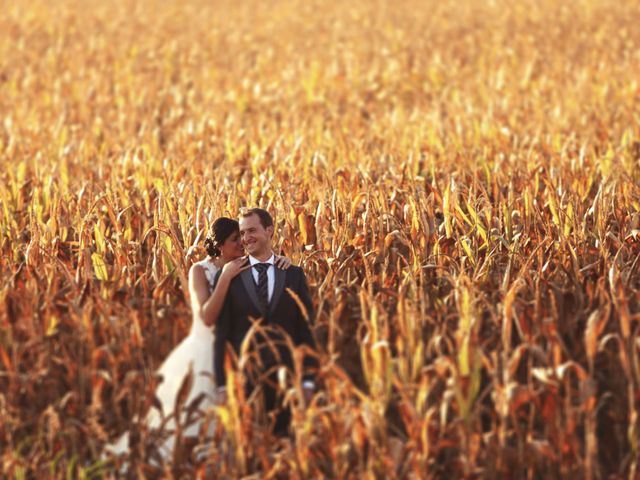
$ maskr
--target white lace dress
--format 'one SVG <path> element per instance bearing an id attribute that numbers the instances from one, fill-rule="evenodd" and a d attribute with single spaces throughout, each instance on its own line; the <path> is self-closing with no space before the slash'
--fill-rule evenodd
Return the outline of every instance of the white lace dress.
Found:
<path id="1" fill-rule="evenodd" d="M 174 408 L 177 395 L 185 377 L 192 368 L 193 374 L 193 380 L 192 387 L 183 406 L 187 407 L 202 394 L 203 398 L 198 404 L 198 411 L 204 412 L 215 403 L 215 388 L 213 366 L 213 350 L 214 338 L 212 328 L 205 325 L 202 318 L 194 312 L 190 334 L 176 346 L 164 361 L 158 371 L 163 380 L 156 390 L 156 396 L 162 407 L 162 414 L 157 408 L 152 408 L 146 416 L 146 425 L 150 428 L 159 428 L 165 418 L 174 413 Z M 205 259 L 196 264 L 202 266 L 209 284 L 210 294 L 213 290 L 214 280 L 219 269 L 212 264 L 209 260 Z M 107 451 L 113 454 L 121 454 L 128 451 L 129 443 L 129 436 L 126 432 L 117 442 L 108 446 Z M 163 458 L 167 459 L 171 457 L 175 441 L 175 436 L 171 434 L 159 448 Z M 198 421 L 192 423 L 183 430 L 182 436 L 198 436 L 202 422 Z M 174 431 L 175 423 L 172 417 L 165 424 L 165 431 Z M 183 411 L 180 416 L 183 425 L 187 414 Z M 210 430 L 214 429 L 211 424 Z"/>

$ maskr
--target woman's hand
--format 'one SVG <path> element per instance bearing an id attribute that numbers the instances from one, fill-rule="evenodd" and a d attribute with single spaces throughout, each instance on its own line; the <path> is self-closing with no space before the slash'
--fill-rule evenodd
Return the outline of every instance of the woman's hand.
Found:
<path id="1" fill-rule="evenodd" d="M 275 255 L 275 266 L 283 270 L 284 270 L 288 269 L 291 265 L 292 264 L 291 260 L 287 257 L 279 256 Z"/>
<path id="2" fill-rule="evenodd" d="M 221 276 L 224 276 L 230 280 L 232 279 L 240 273 L 246 270 L 252 266 L 249 263 L 248 257 L 241 257 L 234 260 L 228 262 L 224 265 L 222 269 Z"/>

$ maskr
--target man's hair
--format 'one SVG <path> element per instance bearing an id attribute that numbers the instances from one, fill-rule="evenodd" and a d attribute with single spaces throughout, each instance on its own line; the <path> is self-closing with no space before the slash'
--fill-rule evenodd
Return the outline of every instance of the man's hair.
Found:
<path id="1" fill-rule="evenodd" d="M 273 226 L 274 224 L 272 216 L 265 210 L 261 208 L 252 208 L 246 209 L 246 208 L 241 210 L 240 215 L 241 218 L 245 218 L 254 215 L 258 216 L 261 224 L 265 229 L 270 226 Z"/>

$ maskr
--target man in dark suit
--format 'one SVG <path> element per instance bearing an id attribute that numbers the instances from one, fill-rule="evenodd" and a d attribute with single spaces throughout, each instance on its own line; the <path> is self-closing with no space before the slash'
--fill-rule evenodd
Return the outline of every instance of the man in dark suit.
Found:
<path id="1" fill-rule="evenodd" d="M 279 404 L 277 397 L 277 369 L 282 366 L 293 367 L 290 349 L 286 345 L 286 336 L 290 337 L 294 345 L 305 345 L 314 350 L 315 345 L 307 319 L 311 320 L 313 315 L 312 306 L 304 273 L 300 267 L 292 266 L 285 270 L 274 268 L 274 255 L 271 245 L 274 227 L 271 215 L 263 209 L 253 208 L 242 213 L 239 222 L 242 241 L 249 256 L 248 260 L 252 267 L 244 271 L 232 280 L 219 318 L 215 328 L 214 367 L 216 380 L 220 393 L 225 392 L 226 378 L 224 364 L 225 353 L 229 344 L 237 355 L 246 336 L 255 321 L 259 319 L 261 331 L 252 337 L 248 350 L 256 359 L 246 364 L 253 366 L 253 372 L 247 375 L 246 393 L 250 394 L 258 385 L 263 389 L 266 412 L 278 411 L 274 428 L 276 434 L 282 435 L 287 433 L 291 412 Z M 306 355 L 304 360 L 305 372 L 303 384 L 305 401 L 309 401 L 315 387 L 313 371 L 317 366 L 315 357 Z M 302 305 L 298 305 L 295 298 L 287 290 L 293 291 Z"/>

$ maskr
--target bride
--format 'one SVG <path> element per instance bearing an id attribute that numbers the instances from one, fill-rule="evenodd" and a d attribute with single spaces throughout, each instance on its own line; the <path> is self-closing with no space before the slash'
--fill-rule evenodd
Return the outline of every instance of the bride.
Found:
<path id="1" fill-rule="evenodd" d="M 208 257 L 201 261 L 193 264 L 189 272 L 189 288 L 193 318 L 190 333 L 169 355 L 158 370 L 163 380 L 155 392 L 162 410 L 154 408 L 146 415 L 145 424 L 150 429 L 162 428 L 166 431 L 173 432 L 176 426 L 174 410 L 178 394 L 187 376 L 191 374 L 191 384 L 182 411 L 178 412 L 181 426 L 188 421 L 187 410 L 196 403 L 200 415 L 216 403 L 213 367 L 213 327 L 221 311 L 230 282 L 237 275 L 250 267 L 241 242 L 238 221 L 221 216 L 214 222 L 204 243 Z M 129 436 L 126 432 L 115 443 L 108 446 L 107 452 L 117 455 L 129 451 Z M 164 459 L 171 458 L 176 435 L 170 434 L 159 447 L 160 453 Z M 197 421 L 188 424 L 182 431 L 183 437 L 197 437 L 202 423 Z M 287 257 L 276 257 L 276 266 L 282 269 L 288 268 L 292 262 Z"/>

